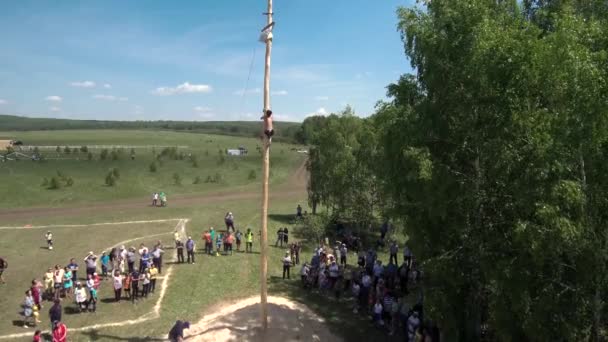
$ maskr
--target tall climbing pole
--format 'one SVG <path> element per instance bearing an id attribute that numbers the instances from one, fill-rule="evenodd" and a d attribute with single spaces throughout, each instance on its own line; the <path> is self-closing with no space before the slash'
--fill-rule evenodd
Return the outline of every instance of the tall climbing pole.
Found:
<path id="1" fill-rule="evenodd" d="M 261 313 L 261 318 L 263 329 L 266 330 L 268 326 L 267 286 L 267 255 L 268 251 L 267 230 L 267 222 L 269 190 L 268 188 L 269 178 L 269 164 L 270 144 L 269 137 L 263 134 L 263 147 L 262 184 L 262 202 L 261 225 L 261 235 L 260 239 L 261 251 L 260 255 L 261 261 L 260 267 Z M 270 110 L 270 68 L 272 41 L 272 36 L 267 36 L 266 41 L 265 63 L 264 86 L 264 116 L 267 110 Z M 265 29 L 272 30 L 273 16 L 272 0 L 268 0 L 268 5 L 267 12 L 263 14 L 267 15 L 267 25 Z"/>

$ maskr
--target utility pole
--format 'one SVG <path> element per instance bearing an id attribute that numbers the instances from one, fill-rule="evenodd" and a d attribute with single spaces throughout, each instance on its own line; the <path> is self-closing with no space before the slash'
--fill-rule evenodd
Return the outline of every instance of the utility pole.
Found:
<path id="1" fill-rule="evenodd" d="M 262 198 L 261 231 L 260 243 L 261 249 L 260 258 L 261 309 L 261 318 L 263 330 L 266 331 L 268 324 L 267 289 L 267 255 L 268 251 L 267 230 L 268 218 L 267 220 L 269 191 L 268 187 L 269 179 L 269 165 L 270 143 L 269 137 L 263 135 L 263 139 Z M 266 39 L 265 65 L 264 84 L 264 115 L 270 108 L 270 62 L 271 58 L 272 38 Z M 267 28 L 272 29 L 273 15 L 272 0 L 268 0 L 268 8 L 265 14 L 267 17 Z"/>

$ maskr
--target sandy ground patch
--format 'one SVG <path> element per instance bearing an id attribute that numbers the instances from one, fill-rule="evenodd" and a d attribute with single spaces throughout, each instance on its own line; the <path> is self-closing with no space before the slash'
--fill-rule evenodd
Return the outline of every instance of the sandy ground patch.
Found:
<path id="1" fill-rule="evenodd" d="M 267 332 L 263 333 L 259 319 L 260 313 L 259 296 L 245 299 L 221 309 L 217 312 L 205 316 L 197 323 L 192 325 L 190 330 L 186 330 L 185 335 L 187 341 L 205 342 L 216 341 L 263 341 L 267 342 L 310 341 L 337 342 L 342 340 L 330 332 L 323 319 L 315 314 L 305 306 L 285 298 L 272 296 L 268 296 L 269 316 L 269 326 Z"/>

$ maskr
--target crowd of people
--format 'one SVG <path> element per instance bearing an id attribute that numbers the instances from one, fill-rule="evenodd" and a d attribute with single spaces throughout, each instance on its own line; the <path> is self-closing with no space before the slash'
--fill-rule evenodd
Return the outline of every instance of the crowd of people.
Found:
<path id="1" fill-rule="evenodd" d="M 351 297 L 354 303 L 352 309 L 355 314 L 368 315 L 375 326 L 391 335 L 401 330 L 407 341 L 439 342 L 439 329 L 431 322 L 425 320 L 423 306 L 423 295 L 419 286 L 423 273 L 411 250 L 406 245 L 400 250 L 403 258 L 399 258 L 400 247 L 396 241 L 377 243 L 376 248 L 386 248 L 389 255 L 388 263 L 384 264 L 379 258 L 375 248 L 364 251 L 351 251 L 346 238 L 332 246 L 327 239 L 314 250 L 310 261 L 302 264 L 299 272 L 302 285 L 305 289 L 318 291 L 323 295 L 334 296 L 339 300 L 343 297 Z M 139 248 L 120 246 L 97 255 L 91 250 L 82 260 L 84 273 L 80 278 L 81 267 L 74 257 L 68 263 L 48 268 L 42 279 L 32 279 L 22 304 L 23 327 L 40 325 L 39 313 L 47 301 L 52 303 L 49 312 L 53 335 L 67 336 L 67 327 L 62 322 L 62 302 L 74 303 L 73 312 L 96 312 L 99 291 L 106 279 L 114 292 L 114 301 L 128 300 L 134 303 L 155 293 L 157 276 L 162 273 L 164 248 L 158 240 L 150 250 L 142 243 Z M 201 238 L 204 245 L 204 253 L 212 256 L 233 255 L 233 249 L 247 253 L 252 252 L 254 235 L 250 227 L 243 233 L 235 227 L 233 214 L 229 211 L 225 217 L 226 231 L 216 231 L 213 227 L 203 232 Z M 289 242 L 289 231 L 286 226 L 278 229 L 275 247 L 288 247 L 282 260 L 283 279 L 291 279 L 293 266 L 300 265 L 302 246 L 300 242 Z M 177 263 L 195 263 L 196 242 L 189 236 L 184 240 L 177 229 L 174 236 Z M 178 321 L 171 334 L 182 335 L 187 322 Z M 8 264 L 0 258 L 0 281 L 5 281 L 1 277 Z M 48 247 L 53 246 L 52 234 L 49 230 L 45 235 Z M 381 227 L 381 239 L 386 240 L 388 224 Z M 242 241 L 247 245 L 241 250 Z M 188 258 L 183 258 L 185 249 Z M 302 212 L 299 206 L 298 213 Z"/>
<path id="2" fill-rule="evenodd" d="M 21 306 L 21 314 L 23 318 L 23 328 L 36 327 L 40 324 L 39 314 L 47 301 L 52 303 L 49 313 L 53 335 L 58 331 L 59 336 L 67 334 L 67 327 L 61 321 L 63 309 L 61 302 L 70 302 L 74 304 L 73 311 L 79 313 L 97 311 L 98 293 L 105 280 L 109 281 L 114 292 L 114 299 L 117 303 L 122 300 L 129 300 L 133 303 L 146 298 L 155 292 L 157 276 L 162 273 L 164 251 L 160 240 L 150 249 L 142 243 L 139 248 L 122 246 L 113 248 L 98 255 L 91 251 L 82 259 L 84 274 L 79 277 L 81 267 L 75 258 L 70 259 L 65 265 L 57 265 L 48 268 L 43 276 L 32 280 L 30 286 L 25 292 L 25 296 Z M 52 234 L 49 230 L 45 235 L 49 250 L 52 245 Z"/>
<path id="3" fill-rule="evenodd" d="M 384 265 L 374 248 L 357 254 L 356 264 L 349 263 L 349 253 L 346 243 L 339 241 L 333 247 L 326 244 L 319 245 L 313 252 L 311 260 L 302 265 L 300 271 L 302 286 L 307 289 L 317 289 L 321 294 L 334 296 L 338 299 L 346 295 L 354 298 L 353 313 L 369 316 L 374 325 L 392 335 L 400 329 L 408 342 L 420 341 L 431 342 L 439 342 L 439 329 L 431 322 L 424 320 L 423 295 L 418 283 L 422 280 L 422 272 L 410 249 L 406 246 L 403 247 L 403 260 L 398 264 L 399 247 L 396 241 L 392 241 L 389 246 L 389 261 Z M 287 254 L 283 260 L 284 274 L 289 272 L 284 267 L 288 264 L 292 265 Z"/>

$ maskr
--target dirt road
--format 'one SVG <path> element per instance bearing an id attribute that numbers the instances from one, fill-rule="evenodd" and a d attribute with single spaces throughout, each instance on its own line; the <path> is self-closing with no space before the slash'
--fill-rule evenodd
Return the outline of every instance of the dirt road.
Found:
<path id="1" fill-rule="evenodd" d="M 0 209 L 0 222 L 7 222 L 39 216 L 50 217 L 80 216 L 90 213 L 98 214 L 104 212 L 140 209 L 150 206 L 150 201 L 149 196 L 146 197 L 134 198 L 109 202 L 103 202 L 55 208 L 56 207 L 35 207 L 12 209 Z M 205 204 L 231 200 L 235 200 L 256 199 L 261 197 L 261 191 L 236 192 L 232 191 L 213 192 L 204 194 L 198 194 L 178 195 L 171 197 L 169 203 L 171 207 L 184 207 L 191 206 L 195 204 Z M 304 195 L 306 192 L 307 174 L 305 162 L 303 162 L 289 178 L 286 182 L 271 189 L 270 198 L 274 200 L 291 196 Z"/>

